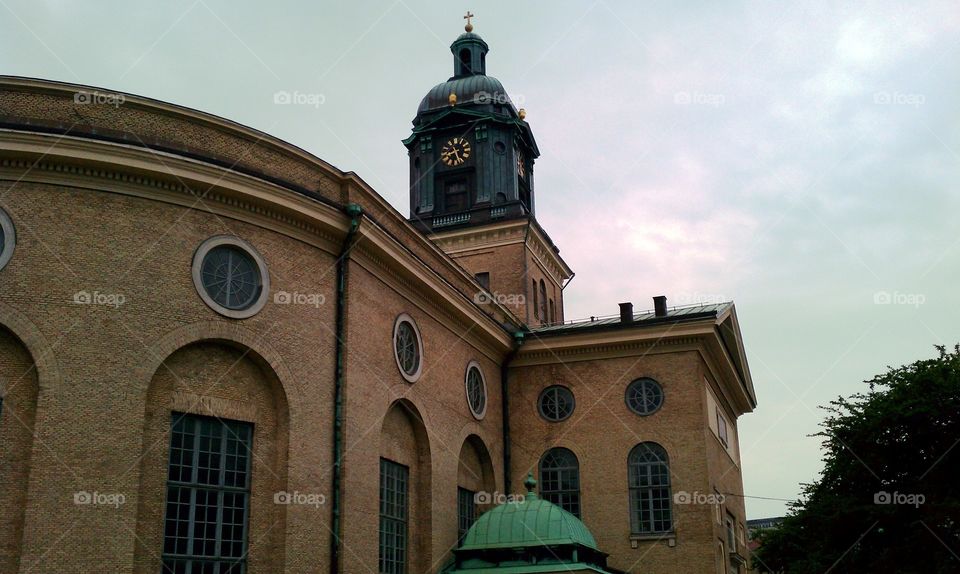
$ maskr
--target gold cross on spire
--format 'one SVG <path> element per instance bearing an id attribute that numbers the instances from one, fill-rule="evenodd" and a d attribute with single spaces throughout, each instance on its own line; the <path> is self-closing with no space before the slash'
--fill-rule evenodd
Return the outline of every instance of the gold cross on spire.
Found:
<path id="1" fill-rule="evenodd" d="M 465 27 L 466 32 L 472 32 L 473 28 L 473 26 L 471 22 L 471 18 L 475 16 L 468 10 L 466 14 L 463 18 L 468 21 Z"/>

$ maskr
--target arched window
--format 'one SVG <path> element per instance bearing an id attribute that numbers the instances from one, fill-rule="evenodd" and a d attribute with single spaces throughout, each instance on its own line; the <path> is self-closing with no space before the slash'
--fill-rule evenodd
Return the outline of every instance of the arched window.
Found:
<path id="1" fill-rule="evenodd" d="M 628 477 L 631 532 L 638 534 L 654 534 L 672 531 L 671 495 L 669 463 L 666 451 L 658 444 L 649 442 L 639 444 L 632 449 L 628 457 Z"/>
<path id="2" fill-rule="evenodd" d="M 547 307 L 547 296 L 545 282 L 541 279 L 539 283 L 539 291 L 540 317 L 543 322 L 546 322 L 548 318 Z"/>
<path id="3" fill-rule="evenodd" d="M 532 283 L 533 306 L 535 318 L 540 319 L 540 309 L 538 293 L 536 280 L 534 279 Z"/>
<path id="4" fill-rule="evenodd" d="M 461 65 L 461 75 L 468 75 L 472 74 L 471 59 L 470 49 L 465 48 L 460 50 L 459 54 L 459 58 Z"/>
<path id="5" fill-rule="evenodd" d="M 559 506 L 565 510 L 580 518 L 580 499 L 579 466 L 578 460 L 575 454 L 566 448 L 556 447 L 545 452 L 540 461 L 539 467 L 540 483 L 540 493 L 542 498 Z"/>

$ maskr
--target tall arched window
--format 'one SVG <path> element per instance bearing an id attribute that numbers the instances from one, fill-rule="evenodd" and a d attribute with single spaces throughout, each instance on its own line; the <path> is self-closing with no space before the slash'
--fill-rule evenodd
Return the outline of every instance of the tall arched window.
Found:
<path id="1" fill-rule="evenodd" d="M 533 279 L 532 284 L 533 306 L 535 318 L 540 319 L 540 308 L 538 292 L 537 287 L 537 283 L 535 279 Z"/>
<path id="2" fill-rule="evenodd" d="M 639 444 L 632 449 L 628 457 L 628 477 L 631 531 L 636 534 L 653 534 L 672 531 L 671 495 L 669 461 L 665 449 L 657 443 L 645 442 Z"/>
<path id="3" fill-rule="evenodd" d="M 460 50 L 459 54 L 459 58 L 461 65 L 461 75 L 468 75 L 472 74 L 471 58 L 471 54 L 469 49 L 465 48 Z"/>
<path id="4" fill-rule="evenodd" d="M 539 302 L 540 306 L 539 315 L 543 322 L 547 322 L 548 318 L 547 303 L 547 296 L 545 283 L 542 278 L 539 283 Z"/>
<path id="5" fill-rule="evenodd" d="M 542 498 L 559 506 L 565 510 L 580 518 L 580 498 L 579 465 L 576 455 L 566 448 L 556 447 L 545 452 L 540 461 L 539 469 L 540 479 L 540 493 Z"/>

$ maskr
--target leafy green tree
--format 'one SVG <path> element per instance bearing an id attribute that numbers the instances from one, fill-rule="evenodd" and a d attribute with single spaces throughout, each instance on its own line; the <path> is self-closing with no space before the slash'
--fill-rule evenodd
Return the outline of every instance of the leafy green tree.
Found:
<path id="1" fill-rule="evenodd" d="M 856 573 L 960 573 L 960 344 L 951 351 L 938 346 L 939 357 L 896 368 L 867 381 L 869 392 L 835 400 L 825 408 L 829 413 L 818 436 L 824 437 L 825 466 L 819 481 L 804 486 L 802 500 L 792 504 L 787 517 L 780 527 L 762 532 L 755 562 L 762 570 L 789 574 Z"/>

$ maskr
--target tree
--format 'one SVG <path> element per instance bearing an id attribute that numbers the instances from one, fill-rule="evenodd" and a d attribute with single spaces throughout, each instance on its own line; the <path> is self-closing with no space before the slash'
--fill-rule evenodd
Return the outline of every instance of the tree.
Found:
<path id="1" fill-rule="evenodd" d="M 755 563 L 769 571 L 798 574 L 889 572 L 894 573 L 960 573 L 960 344 L 951 351 L 938 346 L 939 357 L 896 368 L 867 381 L 869 392 L 835 400 L 824 408 L 829 414 L 816 436 L 824 437 L 825 465 L 819 480 L 803 486 L 802 500 L 794 503 L 780 527 L 762 532 Z"/>

